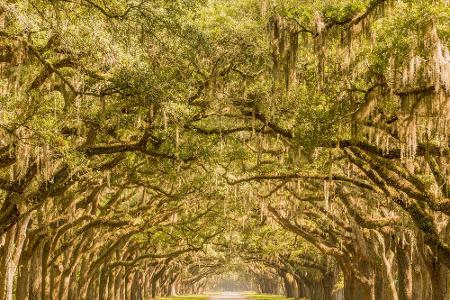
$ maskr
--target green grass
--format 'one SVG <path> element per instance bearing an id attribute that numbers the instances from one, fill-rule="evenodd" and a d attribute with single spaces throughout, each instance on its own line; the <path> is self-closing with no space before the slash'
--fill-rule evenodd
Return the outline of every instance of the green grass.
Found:
<path id="1" fill-rule="evenodd" d="M 294 299 L 292 298 L 286 298 L 285 296 L 281 295 L 263 294 L 255 294 L 249 293 L 244 295 L 249 299 L 254 300 L 281 300 Z"/>
<path id="2" fill-rule="evenodd" d="M 170 297 L 161 298 L 161 300 L 205 300 L 210 298 L 211 296 L 211 294 L 203 294 L 201 295 L 182 295 Z"/>

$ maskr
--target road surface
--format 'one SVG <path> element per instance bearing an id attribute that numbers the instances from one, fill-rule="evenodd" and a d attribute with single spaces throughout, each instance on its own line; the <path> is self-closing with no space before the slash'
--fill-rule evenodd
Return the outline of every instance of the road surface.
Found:
<path id="1" fill-rule="evenodd" d="M 238 292 L 223 292 L 223 293 L 211 296 L 209 299 L 210 300 L 243 300 L 248 298 L 242 294 Z"/>

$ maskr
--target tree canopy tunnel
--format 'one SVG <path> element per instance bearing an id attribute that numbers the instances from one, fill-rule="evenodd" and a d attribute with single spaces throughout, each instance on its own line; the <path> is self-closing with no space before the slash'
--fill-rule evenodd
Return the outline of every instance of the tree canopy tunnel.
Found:
<path id="1" fill-rule="evenodd" d="M 327 0 L 323 1 L 265 0 L 0 0 L 0 299 L 148 299 L 170 294 L 201 292 L 210 288 L 225 288 L 236 280 L 259 291 L 320 300 L 338 299 L 449 300 L 450 137 L 450 8 L 447 0 Z"/>

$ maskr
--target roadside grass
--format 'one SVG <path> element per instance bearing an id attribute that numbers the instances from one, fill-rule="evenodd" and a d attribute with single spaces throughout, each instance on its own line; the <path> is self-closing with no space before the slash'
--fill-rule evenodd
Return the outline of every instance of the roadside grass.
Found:
<path id="1" fill-rule="evenodd" d="M 247 293 L 243 293 L 248 299 L 253 300 L 290 300 L 295 298 L 286 298 L 286 297 L 282 295 L 268 294 L 263 294 Z"/>
<path id="2" fill-rule="evenodd" d="M 205 300 L 209 299 L 212 295 L 213 294 L 203 294 L 199 295 L 180 295 L 176 296 L 166 297 L 161 298 L 161 300 Z"/>

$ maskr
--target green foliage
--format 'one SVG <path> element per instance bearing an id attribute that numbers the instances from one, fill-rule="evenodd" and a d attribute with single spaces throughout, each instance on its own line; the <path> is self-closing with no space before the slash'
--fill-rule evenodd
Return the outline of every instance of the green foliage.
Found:
<path id="1" fill-rule="evenodd" d="M 244 0 L 132 1 L 51 1 L 37 0 L 0 3 L 0 16 L 5 12 L 5 24 L 0 26 L 0 136 L 1 230 L 11 228 L 21 214 L 39 210 L 39 218 L 33 215 L 32 232 L 43 232 L 58 252 L 51 264 L 59 265 L 73 253 L 63 249 L 73 242 L 73 249 L 87 249 L 83 260 L 105 259 L 102 269 L 122 260 L 135 271 L 147 267 L 148 259 L 138 260 L 136 256 L 156 255 L 150 262 L 159 265 L 167 258 L 172 269 L 194 277 L 212 265 L 217 274 L 238 274 L 255 270 L 266 276 L 272 271 L 296 272 L 316 281 L 335 265 L 324 256 L 330 247 L 344 258 L 353 240 L 355 222 L 346 203 L 340 202 L 337 188 L 347 187 L 358 198 L 356 208 L 374 220 L 392 214 L 408 221 L 385 193 L 406 186 L 392 183 L 396 178 L 417 179 L 405 193 L 415 196 L 425 191 L 421 202 L 430 199 L 440 183 L 428 169 L 426 158 L 402 157 L 411 144 L 439 141 L 440 160 L 445 160 L 448 116 L 437 115 L 446 110 L 434 102 L 439 88 L 447 98 L 446 82 L 433 82 L 444 68 L 429 48 L 439 44 L 445 53 L 450 41 L 450 9 L 446 1 L 355 1 L 275 1 Z M 384 180 L 381 189 L 364 168 L 351 167 L 366 157 L 382 162 L 386 155 L 397 168 L 386 173 L 399 173 Z M 283 218 L 311 234 L 294 233 L 281 222 Z M 248 295 L 248 299 L 263 300 L 283 299 L 273 295 Z M 206 299 L 202 296 L 165 298 L 171 300 Z M 371 263 L 382 267 L 380 256 L 374 256 Z M 408 94 L 419 95 L 408 108 Z M 362 153 L 348 151 L 349 145 L 363 149 Z M 76 247 L 91 239 L 93 247 Z M 370 236 L 371 231 L 361 228 L 361 237 Z M 389 152 L 402 155 L 401 159 L 389 157 Z M 60 226 L 79 222 L 65 231 Z M 123 248 L 110 250 L 109 246 L 116 243 Z M 428 212 L 428 206 L 422 203 L 418 207 Z M 377 164 L 376 173 L 386 168 Z M 189 266 L 180 271 L 177 264 Z M 314 268 L 303 261 L 320 265 Z M 342 273 L 337 286 L 342 287 Z"/>

